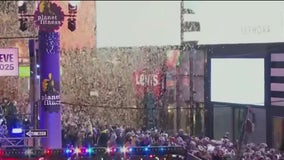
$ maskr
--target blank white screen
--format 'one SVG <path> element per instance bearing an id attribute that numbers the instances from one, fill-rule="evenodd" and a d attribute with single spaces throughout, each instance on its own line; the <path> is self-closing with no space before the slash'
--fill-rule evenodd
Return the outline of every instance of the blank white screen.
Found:
<path id="1" fill-rule="evenodd" d="M 97 12 L 96 16 L 97 28 L 97 48 L 106 47 L 122 47 L 153 46 L 176 45 L 180 44 L 180 1 L 96 1 L 96 8 Z"/>
<path id="2" fill-rule="evenodd" d="M 211 101 L 216 102 L 234 103 L 241 104 L 264 105 L 264 90 L 265 86 L 264 71 L 264 59 L 250 59 L 234 58 L 230 59 L 212 58 L 211 61 Z"/>

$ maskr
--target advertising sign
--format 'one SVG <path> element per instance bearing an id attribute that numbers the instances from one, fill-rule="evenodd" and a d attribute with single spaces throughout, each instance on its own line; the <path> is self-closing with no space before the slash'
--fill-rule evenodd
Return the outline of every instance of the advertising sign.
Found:
<path id="1" fill-rule="evenodd" d="M 0 76 L 18 76 L 18 48 L 7 48 L 3 49 L 4 48 L 0 49 Z"/>
<path id="2" fill-rule="evenodd" d="M 54 42 L 47 39 L 55 39 L 55 41 L 59 41 L 59 33 L 53 32 L 40 32 L 39 35 L 39 49 L 41 54 L 40 55 L 40 68 L 41 92 L 41 96 L 42 106 L 44 110 L 44 111 L 53 113 L 54 112 L 58 113 L 59 111 L 60 113 L 60 103 L 61 105 L 60 98 L 60 64 L 59 43 L 52 44 Z"/>
<path id="3" fill-rule="evenodd" d="M 136 95 L 139 97 L 143 97 L 145 93 L 149 93 L 149 92 L 153 93 L 156 98 L 160 96 L 162 87 L 162 72 L 160 71 L 148 72 L 145 70 L 138 70 L 140 71 L 135 71 L 133 74 L 133 81 L 135 88 Z"/>
<path id="4" fill-rule="evenodd" d="M 198 41 L 199 45 L 233 44 L 262 43 L 271 43 L 284 42 L 284 28 L 283 24 L 284 14 L 283 9 L 284 3 L 280 1 L 271 2 L 251 1 L 206 1 L 185 1 L 185 8 L 193 10 L 195 14 L 186 14 L 183 19 L 188 22 L 196 19 L 200 24 L 200 32 L 186 32 L 184 36 L 184 41 Z"/>
<path id="5" fill-rule="evenodd" d="M 62 10 L 62 8 L 55 3 L 53 3 L 49 1 L 40 1 L 40 4 L 39 2 L 38 7 L 34 14 L 34 19 L 35 23 L 39 28 L 40 31 L 53 31 L 57 30 L 63 25 L 64 17 L 64 13 Z"/>

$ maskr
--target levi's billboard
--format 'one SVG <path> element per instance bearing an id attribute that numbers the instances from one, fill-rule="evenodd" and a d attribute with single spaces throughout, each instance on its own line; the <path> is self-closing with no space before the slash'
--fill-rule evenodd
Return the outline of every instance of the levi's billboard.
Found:
<path id="1" fill-rule="evenodd" d="M 142 70 L 138 70 L 134 72 L 133 71 L 132 79 L 136 95 L 136 96 L 141 97 L 143 97 L 145 93 L 147 93 L 152 92 L 157 99 L 160 96 L 162 88 L 162 82 L 163 76 L 162 71 L 155 71 L 151 72 L 144 69 Z"/>

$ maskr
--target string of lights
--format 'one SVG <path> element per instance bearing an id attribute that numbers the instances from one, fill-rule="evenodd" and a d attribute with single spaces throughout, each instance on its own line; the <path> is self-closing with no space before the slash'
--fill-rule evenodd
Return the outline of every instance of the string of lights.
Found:
<path id="1" fill-rule="evenodd" d="M 150 158 L 159 157 L 166 157 L 172 155 L 183 157 L 185 157 L 187 152 L 186 152 L 185 148 L 181 147 L 168 147 L 164 146 L 154 147 L 150 147 L 115 147 L 111 148 L 97 147 L 88 147 L 57 149 L 38 149 L 34 148 L 14 149 L 8 149 L 0 150 L 0 158 L 36 158 L 45 157 L 50 159 L 54 158 L 56 159 L 73 157 L 88 158 L 97 157 L 105 159 L 109 159 L 111 157 L 121 157 L 121 158 L 125 157 L 142 156 L 146 156 Z"/>

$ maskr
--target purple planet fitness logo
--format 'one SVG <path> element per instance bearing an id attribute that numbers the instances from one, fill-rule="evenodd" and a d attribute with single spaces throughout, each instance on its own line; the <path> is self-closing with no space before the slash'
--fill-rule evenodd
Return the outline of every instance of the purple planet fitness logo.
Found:
<path id="1" fill-rule="evenodd" d="M 41 1 L 38 5 L 38 7 L 34 14 L 34 19 L 35 23 L 39 28 L 39 30 L 43 31 L 47 31 L 51 32 L 57 30 L 63 25 L 64 19 L 64 13 L 62 10 L 62 8 L 55 3 L 54 3 L 47 1 Z"/>

